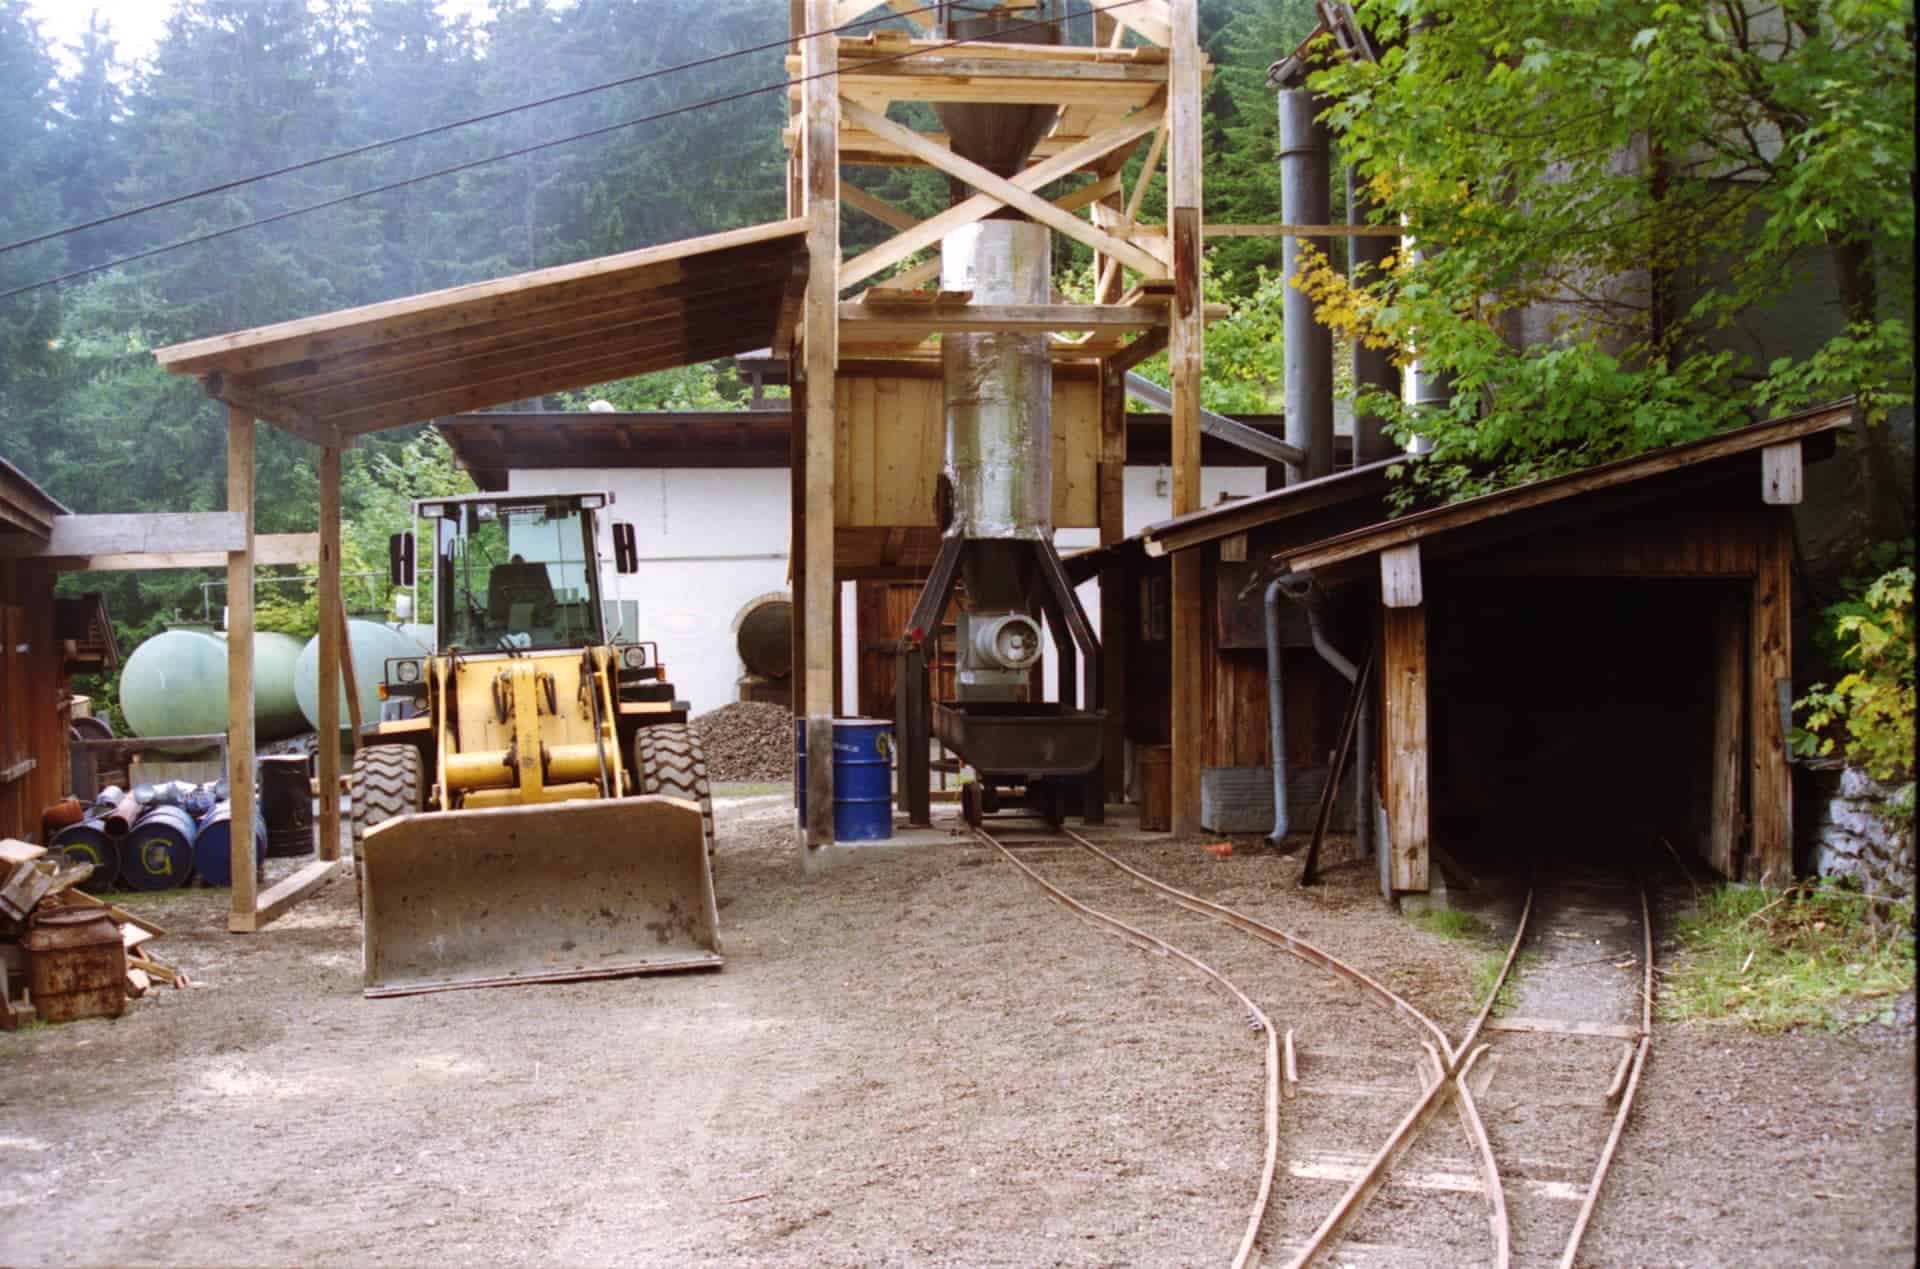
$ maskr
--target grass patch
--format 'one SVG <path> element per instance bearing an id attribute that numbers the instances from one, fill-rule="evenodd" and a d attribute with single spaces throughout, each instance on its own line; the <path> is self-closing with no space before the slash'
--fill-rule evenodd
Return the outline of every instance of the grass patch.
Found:
<path id="1" fill-rule="evenodd" d="M 1506 948 L 1488 952 L 1476 961 L 1473 971 L 1473 997 L 1476 1002 L 1484 1001 L 1506 963 Z M 1516 956 L 1513 970 L 1501 987 L 1492 1012 L 1497 1015 L 1509 1012 L 1515 1003 L 1516 984 L 1533 957 L 1533 953 L 1523 950 Z"/>
<path id="2" fill-rule="evenodd" d="M 711 788 L 711 796 L 718 798 L 736 798 L 793 792 L 791 781 L 783 782 L 726 782 L 714 784 Z"/>
<path id="3" fill-rule="evenodd" d="M 1776 894 L 1756 887 L 1724 885 L 1704 894 L 1675 930 L 1681 953 L 1657 990 L 1661 1016 L 1670 1020 L 1730 1021 L 1767 1033 L 1814 1026 L 1834 1030 L 1878 1018 L 1891 1022 L 1890 998 L 1913 989 L 1916 976 L 1912 903 L 1889 905 L 1823 882 Z"/>
<path id="4" fill-rule="evenodd" d="M 1491 930 L 1479 917 L 1471 913 L 1450 909 L 1437 909 L 1413 915 L 1407 919 L 1416 927 L 1441 937 L 1453 939 L 1481 939 L 1491 937 Z"/>

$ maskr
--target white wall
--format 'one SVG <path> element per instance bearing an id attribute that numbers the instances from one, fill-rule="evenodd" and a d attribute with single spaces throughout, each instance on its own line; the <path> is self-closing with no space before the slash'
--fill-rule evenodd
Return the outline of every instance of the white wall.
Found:
<path id="1" fill-rule="evenodd" d="M 510 491 L 545 493 L 608 491 L 614 495 L 613 507 L 601 519 L 599 548 L 608 589 L 604 598 L 637 600 L 640 616 L 639 638 L 656 641 L 677 695 L 690 702 L 694 715 L 709 712 L 737 699 L 737 679 L 743 671 L 734 641 L 733 622 L 746 603 L 768 593 L 787 591 L 789 488 L 785 469 L 672 469 L 620 470 L 560 469 L 509 472 Z M 612 570 L 611 521 L 625 520 L 634 526 L 640 564 L 636 574 L 621 577 Z"/>
<path id="2" fill-rule="evenodd" d="M 733 622 L 747 603 L 768 593 L 788 591 L 789 483 L 785 469 L 667 469 L 623 470 L 559 469 L 509 472 L 509 488 L 514 493 L 609 492 L 615 496 L 610 514 L 602 516 L 599 548 L 609 589 L 604 598 L 637 600 L 640 614 L 639 637 L 656 641 L 678 695 L 700 715 L 737 699 L 737 678 L 744 672 L 734 643 Z M 1171 516 L 1171 469 L 1131 468 L 1124 473 L 1124 530 L 1130 535 Z M 843 716 L 857 712 L 858 646 L 853 582 L 841 586 Z M 1201 475 L 1202 504 L 1211 506 L 1223 492 L 1248 496 L 1265 491 L 1261 468 L 1207 468 Z M 610 524 L 615 519 L 634 524 L 640 564 L 638 573 L 623 578 L 613 572 Z M 1062 553 L 1099 545 L 1097 529 L 1061 529 L 1054 536 Z M 1077 591 L 1097 635 L 1100 609 L 1098 583 L 1089 581 Z M 1048 697 L 1057 697 L 1056 662 L 1049 656 L 1043 669 Z M 1164 473 L 1168 491 L 1156 487 Z"/>

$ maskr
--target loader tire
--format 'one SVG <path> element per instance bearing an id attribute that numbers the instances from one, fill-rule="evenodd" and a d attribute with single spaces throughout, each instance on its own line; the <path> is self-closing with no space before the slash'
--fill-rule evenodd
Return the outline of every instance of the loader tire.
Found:
<path id="1" fill-rule="evenodd" d="M 642 795 L 660 795 L 682 798 L 696 802 L 702 812 L 703 834 L 709 856 L 713 854 L 715 843 L 715 827 L 707 766 L 701 741 L 691 727 L 683 724 L 658 724 L 642 728 L 634 734 L 632 762 L 639 777 L 639 790 Z"/>
<path id="2" fill-rule="evenodd" d="M 362 748 L 353 757 L 350 781 L 350 818 L 352 849 L 356 873 L 362 872 L 363 844 L 366 831 L 400 815 L 420 812 L 423 807 L 423 768 L 419 750 L 407 744 L 378 744 Z"/>

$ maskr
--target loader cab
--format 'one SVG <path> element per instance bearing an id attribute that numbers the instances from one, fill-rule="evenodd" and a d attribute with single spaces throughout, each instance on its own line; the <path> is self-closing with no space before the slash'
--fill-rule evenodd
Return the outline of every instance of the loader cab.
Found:
<path id="1" fill-rule="evenodd" d="M 610 493 L 551 495 L 477 495 L 418 502 L 418 514 L 432 527 L 434 624 L 439 652 L 482 653 L 574 649 L 608 642 L 597 551 L 596 517 L 612 500 Z M 615 524 L 616 556 L 620 572 L 634 572 L 630 525 Z M 411 559 L 400 562 L 398 572 L 411 573 Z"/>

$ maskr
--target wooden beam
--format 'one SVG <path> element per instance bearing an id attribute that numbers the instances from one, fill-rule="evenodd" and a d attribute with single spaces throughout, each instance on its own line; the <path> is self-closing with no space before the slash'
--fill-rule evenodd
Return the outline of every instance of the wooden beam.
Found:
<path id="1" fill-rule="evenodd" d="M 58 571 L 148 571 L 173 568 L 225 568 L 228 553 L 222 549 L 186 552 L 162 551 L 106 554 L 87 556 L 53 558 L 47 562 Z M 255 566 L 313 564 L 319 559 L 319 535 L 307 533 L 256 536 L 253 557 Z"/>
<path id="2" fill-rule="evenodd" d="M 254 838 L 256 816 L 253 675 L 254 578 L 252 557 L 255 483 L 255 420 L 243 410 L 231 409 L 228 417 L 227 510 L 242 516 L 242 539 L 227 557 L 228 605 L 228 776 L 230 795 L 231 869 L 232 878 L 229 929 L 240 933 L 257 928 L 255 915 L 257 890 Z"/>
<path id="3" fill-rule="evenodd" d="M 833 78 L 824 76 L 833 68 L 833 47 L 826 37 L 805 40 L 802 53 L 807 80 L 803 86 L 804 172 L 810 270 L 805 312 L 804 359 L 806 405 L 805 468 L 795 476 L 804 481 L 804 591 L 798 596 L 805 611 L 804 680 L 808 764 L 803 864 L 816 864 L 835 840 L 833 818 L 834 617 L 839 601 L 834 565 L 836 387 L 838 291 L 848 280 L 840 274 L 837 135 L 842 114 Z M 806 0 L 807 31 L 820 33 L 833 24 L 832 0 Z"/>
<path id="4" fill-rule="evenodd" d="M 1729 880 L 1739 879 L 1741 846 L 1744 832 L 1745 713 L 1746 697 L 1747 601 L 1742 595 L 1728 593 L 1720 598 L 1714 613 L 1714 714 L 1711 759 L 1709 832 L 1706 855 L 1710 867 Z"/>
<path id="5" fill-rule="evenodd" d="M 1177 516 L 1199 511 L 1201 492 L 1201 384 L 1205 317 L 1201 290 L 1202 204 L 1201 61 L 1196 0 L 1171 0 L 1169 36 L 1170 72 L 1166 117 L 1169 221 L 1176 226 L 1173 255 L 1174 300 L 1168 314 L 1171 383 L 1173 512 Z M 1205 748 L 1207 645 L 1202 554 L 1188 551 L 1173 558 L 1171 585 L 1171 801 L 1173 833 L 1183 835 L 1199 832 L 1202 752 Z M 1115 16 L 1131 26 L 1140 19 L 1136 9 L 1122 9 Z"/>
<path id="6" fill-rule="evenodd" d="M 343 860 L 318 860 L 275 884 L 260 896 L 258 907 L 241 923 L 238 918 L 230 919 L 229 927 L 232 932 L 254 932 L 263 928 L 321 886 L 345 865 Z"/>
<path id="7" fill-rule="evenodd" d="M 866 190 L 841 178 L 839 186 L 840 197 L 845 204 L 896 230 L 911 230 L 918 222 L 918 217 L 872 194 Z"/>
<path id="8" fill-rule="evenodd" d="M 918 133 L 843 97 L 840 106 L 845 117 L 888 139 L 1000 203 L 1013 208 L 1071 238 L 1120 261 L 1147 276 L 1157 276 L 1162 272 L 1159 260 L 1140 249 L 1094 227 L 1016 183 L 1000 177 L 984 167 L 923 139 Z"/>
<path id="9" fill-rule="evenodd" d="M 341 610 L 341 450 L 330 446 L 321 450 L 318 463 L 319 505 L 318 534 L 321 540 L 317 592 L 318 627 L 317 706 L 317 765 L 318 787 L 317 860 L 329 861 L 339 858 L 340 825 L 340 797 L 339 690 L 342 627 L 330 615 Z"/>
<path id="10" fill-rule="evenodd" d="M 843 288 L 860 282 L 916 252 L 936 245 L 957 229 L 993 214 L 1004 206 L 1004 201 L 986 193 L 977 193 L 962 202 L 850 260 L 841 267 L 839 281 Z M 1147 134 L 1156 124 L 1153 120 L 1132 118 L 1017 174 L 1011 182 L 1024 190 L 1036 191 L 1092 161 Z"/>
<path id="11" fill-rule="evenodd" d="M 1386 752 L 1386 805 L 1390 837 L 1382 849 L 1390 851 L 1386 871 L 1387 885 L 1393 893 L 1428 890 L 1430 845 L 1428 687 L 1426 617 L 1424 607 L 1383 608 L 1383 678 Z"/>
<path id="12" fill-rule="evenodd" d="M 1204 227 L 1207 240 L 1252 237 L 1364 237 L 1397 238 L 1405 235 L 1406 230 L 1397 226 L 1375 225 L 1357 225 L 1342 223 L 1319 225 L 1280 223 L 1255 223 L 1235 224 L 1209 223 Z M 1160 224 L 1139 224 L 1136 229 L 1143 235 L 1164 236 L 1168 231 L 1168 226 Z"/>
<path id="13" fill-rule="evenodd" d="M 1762 469 L 1762 499 L 1768 505 L 1796 505 L 1803 500 L 1803 463 L 1801 442 L 1795 440 L 1767 447 L 1761 451 Z"/>
<path id="14" fill-rule="evenodd" d="M 871 290 L 865 294 L 865 302 L 844 301 L 840 306 L 840 323 L 846 339 L 866 341 L 896 337 L 917 340 L 933 333 L 966 331 L 1026 333 L 1085 330 L 1103 333 L 1146 331 L 1164 323 L 1163 315 L 1155 309 L 1132 306 L 1067 304 L 999 305 L 919 303 L 909 305 L 874 303 Z"/>
<path id="15" fill-rule="evenodd" d="M 1126 791 L 1125 746 L 1129 700 L 1128 664 L 1132 654 L 1128 579 L 1124 568 L 1107 568 L 1100 573 L 1101 675 L 1099 706 L 1105 711 L 1103 748 L 1106 792 L 1111 801 L 1123 799 Z M 1101 546 L 1109 546 L 1124 539 L 1124 470 L 1127 456 L 1125 370 L 1102 364 L 1097 509 Z"/>
<path id="16" fill-rule="evenodd" d="M 211 552 L 221 554 L 237 549 L 246 540 L 243 516 L 228 512 L 117 514 L 62 515 L 54 519 L 50 536 L 44 541 L 14 541 L 27 535 L 0 535 L 0 558 L 70 557 L 157 552 Z"/>
<path id="17" fill-rule="evenodd" d="M 1792 698 L 1791 623 L 1792 513 L 1782 509 L 1762 532 L 1759 571 L 1753 584 L 1749 628 L 1749 686 L 1747 712 L 1750 739 L 1749 812 L 1750 843 L 1745 868 L 1747 880 L 1775 888 L 1792 883 L 1792 791 L 1781 700 Z"/>
<path id="18" fill-rule="evenodd" d="M 1381 552 L 1379 556 L 1382 601 L 1388 608 L 1407 608 L 1419 606 L 1423 601 L 1422 572 L 1419 543 L 1415 542 Z"/>

